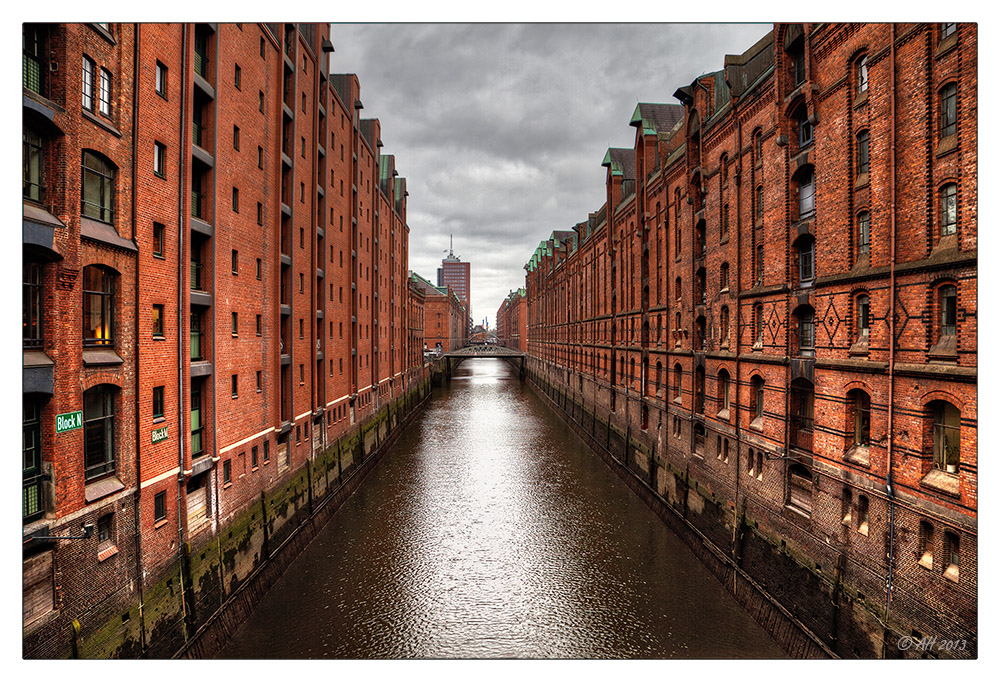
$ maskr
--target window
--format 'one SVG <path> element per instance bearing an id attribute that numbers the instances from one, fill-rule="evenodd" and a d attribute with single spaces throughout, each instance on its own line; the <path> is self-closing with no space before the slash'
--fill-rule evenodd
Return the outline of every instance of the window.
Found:
<path id="1" fill-rule="evenodd" d="M 957 583 L 959 579 L 960 561 L 960 557 L 959 536 L 947 530 L 944 534 L 944 561 L 947 563 L 944 571 L 944 577 L 949 580 Z"/>
<path id="2" fill-rule="evenodd" d="M 957 84 L 951 83 L 942 88 L 940 92 L 941 136 L 942 138 L 950 136 L 955 134 L 957 130 Z"/>
<path id="3" fill-rule="evenodd" d="M 263 225 L 263 207 L 261 202 L 257 202 L 257 225 Z"/>
<path id="4" fill-rule="evenodd" d="M 82 66 L 82 103 L 83 109 L 90 111 L 94 111 L 94 90 L 95 64 L 90 58 L 84 56 Z"/>
<path id="5" fill-rule="evenodd" d="M 858 499 L 858 510 L 857 529 L 859 533 L 867 536 L 869 533 L 869 500 L 867 496 L 861 495 Z"/>
<path id="6" fill-rule="evenodd" d="M 235 312 L 231 312 L 231 332 L 232 336 L 238 336 L 238 312 L 233 311 Z"/>
<path id="7" fill-rule="evenodd" d="M 101 114 L 107 117 L 111 117 L 111 73 L 107 70 L 102 68 L 100 75 L 99 106 L 99 110 Z"/>
<path id="8" fill-rule="evenodd" d="M 165 98 L 167 94 L 167 67 L 157 60 L 155 68 L 155 92 Z"/>
<path id="9" fill-rule="evenodd" d="M 852 493 L 851 489 L 845 486 L 843 490 L 842 499 L 842 525 L 850 526 L 852 522 Z"/>
<path id="10" fill-rule="evenodd" d="M 763 244 L 758 244 L 755 249 L 756 255 L 756 285 L 759 286 L 763 285 L 764 279 L 764 251 Z"/>
<path id="11" fill-rule="evenodd" d="M 792 81 L 793 87 L 797 87 L 805 81 L 805 59 L 803 45 L 801 38 L 796 43 L 789 51 L 791 66 Z"/>
<path id="12" fill-rule="evenodd" d="M 240 131 L 239 127 L 234 125 L 233 130 L 233 145 L 234 149 L 238 151 L 240 148 Z"/>
<path id="13" fill-rule="evenodd" d="M 943 286 L 939 290 L 940 324 L 940 337 L 956 335 L 957 309 L 957 289 L 955 285 L 948 284 Z"/>
<path id="14" fill-rule="evenodd" d="M 755 216 L 755 223 L 758 227 L 763 225 L 763 187 L 759 184 L 755 190 L 754 206 Z"/>
<path id="15" fill-rule="evenodd" d="M 815 176 L 811 170 L 805 173 L 799 180 L 799 219 L 814 215 L 815 211 Z"/>
<path id="16" fill-rule="evenodd" d="M 717 385 L 718 393 L 717 400 L 720 407 L 720 412 L 725 412 L 728 419 L 728 411 L 730 407 L 730 376 L 727 370 L 721 368 L 717 376 Z"/>
<path id="17" fill-rule="evenodd" d="M 30 396 L 24 396 L 23 401 L 22 459 L 23 467 L 23 493 L 22 498 L 23 522 L 28 522 L 42 516 L 45 510 L 42 495 L 42 453 L 41 430 L 41 413 L 39 401 Z"/>
<path id="18" fill-rule="evenodd" d="M 257 369 L 256 374 L 256 392 L 262 392 L 262 371 Z"/>
<path id="19" fill-rule="evenodd" d="M 260 113 L 264 113 L 264 107 L 265 99 L 263 91 L 259 91 L 259 111 Z"/>
<path id="20" fill-rule="evenodd" d="M 44 192 L 44 149 L 42 139 L 35 131 L 25 126 L 22 133 L 23 145 L 23 198 L 27 200 L 42 203 L 45 197 Z"/>
<path id="21" fill-rule="evenodd" d="M 233 275 L 238 275 L 238 250 L 234 249 L 231 252 L 231 271 Z"/>
<path id="22" fill-rule="evenodd" d="M 807 515 L 811 515 L 811 503 L 812 481 L 811 477 L 807 469 L 800 464 L 796 463 L 789 466 L 788 473 L 789 484 L 788 505 Z"/>
<path id="23" fill-rule="evenodd" d="M 163 521 L 167 518 L 166 505 L 166 491 L 162 491 L 154 494 L 154 521 L 157 522 Z"/>
<path id="24" fill-rule="evenodd" d="M 261 281 L 262 277 L 262 259 L 258 258 L 256 260 L 256 279 Z"/>
<path id="25" fill-rule="evenodd" d="M 306 94 L 303 92 L 301 96 L 301 108 L 302 112 L 306 112 Z"/>
<path id="26" fill-rule="evenodd" d="M 114 544 L 114 517 L 113 513 L 109 513 L 98 518 L 96 532 L 98 543 L 98 549 L 102 550 L 111 546 Z"/>
<path id="27" fill-rule="evenodd" d="M 933 542 L 934 532 L 932 524 L 922 520 L 919 524 L 918 546 L 917 555 L 919 559 L 917 564 L 929 570 L 933 570 Z"/>
<path id="28" fill-rule="evenodd" d="M 799 138 L 799 147 L 805 147 L 813 142 L 813 126 L 809 119 L 806 107 L 804 105 L 800 107 L 796 116 Z"/>
<path id="29" fill-rule="evenodd" d="M 112 271 L 101 266 L 86 266 L 84 270 L 84 289 L 83 314 L 84 326 L 83 341 L 85 346 L 109 346 L 113 344 L 114 302 L 114 276 Z"/>
<path id="30" fill-rule="evenodd" d="M 234 70 L 234 84 L 237 89 L 241 89 L 241 70 L 240 66 L 236 63 Z"/>
<path id="31" fill-rule="evenodd" d="M 764 380 L 759 376 L 754 376 L 751 382 L 752 393 L 751 396 L 751 405 L 752 421 L 757 422 L 762 421 L 764 406 Z M 759 422 L 757 425 L 760 426 Z"/>
<path id="32" fill-rule="evenodd" d="M 201 342 L 202 336 L 200 323 L 201 319 L 199 313 L 192 313 L 190 316 L 190 349 L 192 361 L 197 361 L 202 359 L 202 351 Z"/>
<path id="33" fill-rule="evenodd" d="M 152 307 L 152 333 L 153 337 L 162 338 L 164 337 L 164 304 L 154 304 Z"/>
<path id="34" fill-rule="evenodd" d="M 723 212 L 720 239 L 722 241 L 727 241 L 729 234 L 729 205 L 727 202 L 723 207 Z"/>
<path id="35" fill-rule="evenodd" d="M 24 23 L 22 32 L 23 44 L 23 87 L 45 96 L 45 74 L 48 69 L 48 62 L 46 52 L 45 27 L 41 24 L 32 24 Z"/>
<path id="36" fill-rule="evenodd" d="M 933 418 L 933 467 L 950 474 L 957 474 L 959 469 L 960 451 L 960 414 L 958 409 L 950 403 L 943 401 L 935 401 L 930 405 Z"/>
<path id="37" fill-rule="evenodd" d="M 269 451 L 269 441 L 265 440 L 263 444 L 263 462 L 267 464 L 270 460 Z"/>
<path id="38" fill-rule="evenodd" d="M 152 247 L 153 255 L 160 258 L 164 258 L 165 225 L 153 222 L 153 243 Z"/>
<path id="39" fill-rule="evenodd" d="M 238 375 L 234 373 L 231 377 L 231 397 L 234 399 L 238 397 Z"/>
<path id="40" fill-rule="evenodd" d="M 869 446 L 870 422 L 870 398 L 867 393 L 859 389 L 855 389 L 848 393 L 848 399 L 852 407 L 853 417 L 853 434 L 854 446 Z"/>
<path id="41" fill-rule="evenodd" d="M 258 168 L 263 169 L 263 148 L 260 146 L 258 146 Z"/>
<path id="42" fill-rule="evenodd" d="M 239 192 L 238 188 L 234 187 L 232 189 L 232 210 L 237 213 L 239 212 Z"/>
<path id="43" fill-rule="evenodd" d="M 868 89 L 868 74 L 867 55 L 863 55 L 857 62 L 857 86 L 858 94 L 866 93 Z"/>
<path id="44" fill-rule="evenodd" d="M 719 333 L 721 346 L 725 348 L 729 346 L 729 330 L 730 326 L 729 321 L 729 310 L 727 306 L 723 306 L 720 311 L 720 326 Z"/>
<path id="45" fill-rule="evenodd" d="M 812 431 L 813 427 L 814 387 L 812 383 L 805 379 L 800 378 L 792 382 L 791 392 L 793 437 L 800 431 Z"/>
<path id="46" fill-rule="evenodd" d="M 859 258 L 869 255 L 870 245 L 870 215 L 866 210 L 858 214 L 858 252 Z"/>
<path id="47" fill-rule="evenodd" d="M 251 451 L 251 465 L 252 469 L 256 469 L 258 466 L 258 446 L 252 446 Z"/>
<path id="48" fill-rule="evenodd" d="M 115 169 L 107 159 L 93 152 L 84 151 L 82 169 L 82 212 L 84 216 L 108 223 L 114 223 Z"/>
<path id="49" fill-rule="evenodd" d="M 867 341 L 869 334 L 869 297 L 864 294 L 858 296 L 856 300 L 857 312 L 857 321 L 859 333 L 858 338 L 859 341 Z"/>
<path id="50" fill-rule="evenodd" d="M 815 277 L 815 240 L 808 236 L 801 239 L 798 243 L 799 281 L 800 286 L 804 286 L 811 285 Z"/>
<path id="51" fill-rule="evenodd" d="M 154 419 L 164 418 L 164 386 L 157 386 L 153 388 L 152 397 L 152 413 Z"/>
<path id="52" fill-rule="evenodd" d="M 223 482 L 224 486 L 231 484 L 232 480 L 232 468 L 230 459 L 226 459 L 223 463 Z"/>
<path id="53" fill-rule="evenodd" d="M 674 402 L 681 403 L 682 377 L 682 368 L 679 363 L 675 364 L 673 372 L 674 376 L 673 389 L 673 398 Z"/>
<path id="54" fill-rule="evenodd" d="M 84 392 L 83 397 L 85 481 L 90 481 L 115 472 L 115 395 L 116 387 L 109 385 L 98 385 Z"/>
<path id="55" fill-rule="evenodd" d="M 940 39 L 943 40 L 947 38 L 956 33 L 957 29 L 957 23 L 940 23 Z"/>
<path id="56" fill-rule="evenodd" d="M 868 174 L 869 170 L 869 132 L 865 130 L 857 133 L 857 172 L 858 176 L 863 176 Z"/>
<path id="57" fill-rule="evenodd" d="M 262 317 L 259 313 L 256 316 L 256 335 L 261 337 L 262 333 Z"/>
<path id="58" fill-rule="evenodd" d="M 753 135 L 752 158 L 755 166 L 760 166 L 762 163 L 762 133 L 758 130 Z"/>
<path id="59" fill-rule="evenodd" d="M 955 234 L 957 229 L 957 184 L 953 183 L 948 183 L 940 190 L 941 204 L 941 236 L 945 236 Z"/>
<path id="60" fill-rule="evenodd" d="M 191 381 L 191 390 L 190 394 L 191 406 L 190 410 L 191 418 L 191 446 L 192 458 L 204 455 L 202 408 L 201 403 L 203 380 Z"/>
<path id="61" fill-rule="evenodd" d="M 165 160 L 166 146 L 159 142 L 154 142 L 154 174 L 161 178 L 165 177 Z"/>
<path id="62" fill-rule="evenodd" d="M 802 312 L 799 318 L 799 349 L 801 354 L 806 355 L 810 355 L 814 354 L 815 334 L 814 312 L 810 309 Z"/>
<path id="63" fill-rule="evenodd" d="M 42 266 L 38 263 L 27 261 L 23 262 L 23 349 L 42 349 L 43 345 L 42 286 Z"/>
<path id="64" fill-rule="evenodd" d="M 763 307 L 760 303 L 754 306 L 754 348 L 760 348 L 763 343 L 764 332 L 763 311 Z"/>

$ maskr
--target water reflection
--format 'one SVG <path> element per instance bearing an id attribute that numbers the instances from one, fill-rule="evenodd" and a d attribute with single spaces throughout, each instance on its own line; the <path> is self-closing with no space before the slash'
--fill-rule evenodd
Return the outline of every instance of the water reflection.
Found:
<path id="1" fill-rule="evenodd" d="M 474 359 L 463 362 L 448 388 L 442 389 L 358 491 L 294 563 L 222 654 L 226 657 L 457 658 L 536 657 L 547 658 L 776 657 L 782 653 L 688 551 L 526 386 L 502 360 Z"/>

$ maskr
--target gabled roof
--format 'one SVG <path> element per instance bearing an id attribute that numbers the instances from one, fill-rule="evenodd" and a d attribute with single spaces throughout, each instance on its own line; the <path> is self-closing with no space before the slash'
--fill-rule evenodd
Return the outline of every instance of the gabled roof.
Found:
<path id="1" fill-rule="evenodd" d="M 684 118 L 685 110 L 683 106 L 675 104 L 645 103 L 639 102 L 634 110 L 629 124 L 634 127 L 641 128 L 643 135 L 670 131 L 678 122 Z"/>
<path id="2" fill-rule="evenodd" d="M 633 149 L 613 148 L 609 148 L 601 165 L 610 168 L 612 175 L 621 175 L 625 179 L 635 180 L 635 153 Z"/>
<path id="3" fill-rule="evenodd" d="M 773 31 L 770 31 L 755 44 L 741 55 L 726 55 L 724 62 L 725 66 L 726 80 L 735 96 L 740 97 L 749 90 L 767 73 L 773 69 L 774 54 L 773 37 Z"/>

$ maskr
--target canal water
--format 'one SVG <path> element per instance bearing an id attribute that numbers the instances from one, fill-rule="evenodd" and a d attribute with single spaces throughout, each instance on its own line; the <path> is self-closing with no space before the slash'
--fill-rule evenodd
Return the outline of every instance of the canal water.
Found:
<path id="1" fill-rule="evenodd" d="M 290 567 L 219 656 L 225 658 L 774 658 L 784 655 L 682 543 L 531 390 L 505 361 L 473 358 L 460 364 L 448 386 L 441 388 L 348 501 Z"/>

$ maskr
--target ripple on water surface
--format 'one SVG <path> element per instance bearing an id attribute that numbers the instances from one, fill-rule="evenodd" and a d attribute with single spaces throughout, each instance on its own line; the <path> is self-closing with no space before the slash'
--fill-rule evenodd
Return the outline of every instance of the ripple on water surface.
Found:
<path id="1" fill-rule="evenodd" d="M 566 658 L 781 657 L 782 652 L 686 548 L 500 360 L 476 359 L 463 362 L 452 381 L 432 399 L 358 490 L 294 562 L 221 654 L 224 658 L 339 658 Z"/>

